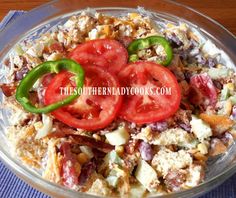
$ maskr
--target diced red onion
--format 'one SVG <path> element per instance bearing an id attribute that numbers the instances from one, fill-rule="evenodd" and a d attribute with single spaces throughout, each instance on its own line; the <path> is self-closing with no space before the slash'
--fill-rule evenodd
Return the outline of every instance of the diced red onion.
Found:
<path id="1" fill-rule="evenodd" d="M 191 130 L 191 125 L 188 125 L 184 123 L 180 123 L 179 126 L 186 131 L 190 132 Z"/>
<path id="2" fill-rule="evenodd" d="M 150 144 L 149 144 L 145 142 L 141 142 L 139 146 L 139 150 L 142 158 L 143 159 L 147 161 L 151 160 L 153 157 L 153 151 Z"/>
<path id="3" fill-rule="evenodd" d="M 15 78 L 17 81 L 22 80 L 24 76 L 28 73 L 29 69 L 25 66 L 26 67 L 21 67 L 23 68 L 15 73 Z"/>
<path id="4" fill-rule="evenodd" d="M 160 132 L 165 131 L 168 127 L 168 126 L 167 122 L 163 121 L 161 122 L 159 122 L 153 123 L 149 125 L 151 128 L 151 130 L 155 131 L 159 131 Z"/>

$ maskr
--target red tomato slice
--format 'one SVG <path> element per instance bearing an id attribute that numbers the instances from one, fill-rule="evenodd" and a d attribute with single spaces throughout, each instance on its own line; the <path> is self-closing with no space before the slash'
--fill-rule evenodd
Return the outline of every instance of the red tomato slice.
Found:
<path id="1" fill-rule="evenodd" d="M 115 40 L 109 39 L 100 39 L 98 40 L 93 40 L 79 45 L 69 54 L 69 58 L 70 58 L 81 64 L 81 65 L 85 67 L 94 65 L 99 66 L 110 72 L 115 73 L 119 72 L 127 63 L 128 57 L 127 51 L 123 46 L 122 44 Z"/>
<path id="2" fill-rule="evenodd" d="M 205 73 L 203 74 L 198 74 L 191 77 L 190 82 L 191 88 L 193 88 L 192 91 L 190 89 L 190 99 L 191 103 L 196 104 L 202 104 L 215 106 L 217 101 L 217 92 L 215 87 L 210 77 Z"/>
<path id="3" fill-rule="evenodd" d="M 84 94 L 78 97 L 75 102 L 65 107 L 56 110 L 51 113 L 55 118 L 68 125 L 75 128 L 79 128 L 87 130 L 96 130 L 104 128 L 112 122 L 116 116 L 121 105 L 122 99 L 121 95 L 102 95 L 100 93 L 87 95 Z M 101 89 L 105 87 L 111 87 L 118 88 L 119 84 L 118 79 L 112 74 L 106 71 L 101 68 L 94 66 L 87 66 L 85 69 L 85 81 L 84 88 L 93 87 L 101 87 Z M 69 85 L 69 87 L 73 87 L 71 80 L 72 74 L 64 71 L 65 72 L 61 72 L 54 77 L 46 90 L 45 95 L 45 101 L 46 105 L 62 100 L 65 96 L 61 95 L 60 91 L 60 87 L 65 87 Z"/>
<path id="4" fill-rule="evenodd" d="M 61 153 L 63 154 L 62 163 L 62 167 L 61 172 L 63 185 L 68 187 L 71 188 L 72 188 L 79 184 L 79 176 L 81 172 L 82 171 L 74 166 L 76 165 L 77 163 L 80 168 L 80 166 L 77 161 L 73 155 L 71 151 L 70 144 L 67 142 L 63 142 L 60 148 Z"/>
<path id="5" fill-rule="evenodd" d="M 153 93 L 155 93 L 162 87 L 171 88 L 171 94 L 167 94 L 163 95 L 153 94 L 149 91 L 149 93 L 145 95 L 127 95 L 125 96 L 123 105 L 120 112 L 120 116 L 124 119 L 138 124 L 142 124 L 154 122 L 166 119 L 172 115 L 176 112 L 180 104 L 181 97 L 180 90 L 178 83 L 174 75 L 166 68 L 157 64 L 149 62 L 137 62 L 129 65 L 120 72 L 119 75 L 120 82 L 123 82 L 123 86 L 130 87 L 134 87 L 145 90 L 153 89 Z"/>

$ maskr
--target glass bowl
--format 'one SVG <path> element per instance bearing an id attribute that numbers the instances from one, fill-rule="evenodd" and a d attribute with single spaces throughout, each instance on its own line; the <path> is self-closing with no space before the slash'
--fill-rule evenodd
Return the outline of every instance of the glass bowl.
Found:
<path id="1" fill-rule="evenodd" d="M 63 0 L 61 1 L 54 1 L 37 8 L 18 18 L 0 33 L 0 62 L 2 62 L 16 43 L 26 38 L 35 38 L 42 33 L 49 30 L 54 26 L 64 22 L 72 15 L 80 12 L 90 6 L 95 6 L 97 7 L 89 10 L 114 15 L 123 15 L 129 12 L 137 12 L 137 6 L 133 9 L 134 1 L 115 1 L 105 0 L 99 1 L 93 0 L 85 1 L 69 0 L 71 1 Z M 230 57 L 232 65 L 236 65 L 236 40 L 234 36 L 222 26 L 208 17 L 201 14 L 190 8 L 174 2 L 165 0 L 146 1 L 135 1 L 136 5 L 139 6 L 138 11 L 143 13 L 151 17 L 155 21 L 163 22 L 167 20 L 173 22 L 184 21 L 199 32 L 203 38 L 209 38 Z M 9 111 L 4 108 L 0 108 L 0 157 L 7 167 L 11 169 L 18 176 L 37 189 L 53 197 L 96 197 L 94 196 L 77 192 L 47 181 L 41 177 L 40 173 L 23 165 L 22 162 L 17 159 L 12 155 L 9 143 L 6 137 L 6 126 L 8 125 Z M 209 160 L 205 181 L 197 187 L 176 193 L 165 195 L 162 197 L 177 197 L 188 198 L 198 196 L 209 191 L 220 184 L 236 172 L 236 146 L 234 143 L 226 153 L 216 158 Z M 0 73 L 0 82 L 6 81 L 5 76 Z M 0 101 L 3 102 L 3 94 L 0 92 Z M 118 7 L 113 7 L 115 5 Z"/>

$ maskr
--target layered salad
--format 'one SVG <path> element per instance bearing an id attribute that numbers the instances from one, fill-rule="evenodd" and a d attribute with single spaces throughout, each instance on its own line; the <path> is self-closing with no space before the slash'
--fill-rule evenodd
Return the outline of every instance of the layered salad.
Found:
<path id="1" fill-rule="evenodd" d="M 152 195 L 162 195 L 192 188 L 204 182 L 208 159 L 225 153 L 236 137 L 235 126 L 236 113 L 235 72 L 228 56 L 211 41 L 202 37 L 199 32 L 183 22 L 175 23 L 159 21 L 153 21 L 150 17 L 138 12 L 117 17 L 100 13 L 83 12 L 68 19 L 64 24 L 58 25 L 52 30 L 42 34 L 36 39 L 26 39 L 18 44 L 4 61 L 1 73 L 9 79 L 0 86 L 5 97 L 3 107 L 11 110 L 10 126 L 7 133 L 13 154 L 24 164 L 39 171 L 45 179 L 79 192 L 108 197 L 146 197 Z"/>

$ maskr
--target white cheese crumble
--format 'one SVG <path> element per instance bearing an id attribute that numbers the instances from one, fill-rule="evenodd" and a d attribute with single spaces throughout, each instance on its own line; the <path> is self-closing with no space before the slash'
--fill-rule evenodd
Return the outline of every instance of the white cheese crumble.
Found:
<path id="1" fill-rule="evenodd" d="M 77 17 L 71 17 L 63 26 L 65 29 L 70 30 L 74 29 L 76 25 L 77 21 L 77 18 L 76 20 Z"/>
<path id="2" fill-rule="evenodd" d="M 133 29 L 132 28 L 130 25 L 120 25 L 119 27 L 119 31 L 122 36 L 132 36 Z"/>
<path id="3" fill-rule="evenodd" d="M 51 54 L 47 57 L 46 58 L 47 61 L 55 61 L 60 59 L 64 56 L 60 53 L 55 52 Z"/>
<path id="4" fill-rule="evenodd" d="M 171 128 L 173 129 L 168 129 L 162 132 L 155 137 L 153 139 L 150 143 L 156 145 L 168 146 L 169 145 L 175 145 L 188 148 L 192 148 L 196 147 L 196 144 L 193 144 L 193 142 L 194 138 L 186 131 L 180 128 Z"/>
<path id="5" fill-rule="evenodd" d="M 169 170 L 172 170 L 185 168 L 191 165 L 193 161 L 191 155 L 184 150 L 179 150 L 178 152 L 174 152 L 168 149 L 164 148 L 162 148 L 154 157 L 152 161 L 152 165 L 158 172 L 161 176 L 165 177 L 168 173 Z"/>
<path id="6" fill-rule="evenodd" d="M 220 55 L 220 50 L 214 45 L 216 44 L 214 44 L 209 40 L 207 40 L 202 47 L 202 51 L 207 54 L 213 57 L 216 57 L 214 56 Z"/>
<path id="7" fill-rule="evenodd" d="M 23 59 L 21 58 L 17 55 L 16 54 L 13 58 L 13 62 L 17 67 L 21 68 L 23 65 Z"/>
<path id="8" fill-rule="evenodd" d="M 191 130 L 199 140 L 201 142 L 202 142 L 212 136 L 212 130 L 210 126 L 202 120 L 193 115 L 192 116 L 192 120 L 190 121 L 191 129 Z"/>
<path id="9" fill-rule="evenodd" d="M 84 15 L 86 16 L 83 16 L 79 17 L 78 22 L 78 24 L 77 24 L 80 31 L 83 33 L 87 32 L 90 28 L 91 30 L 91 27 L 93 23 L 93 19 L 91 17 Z"/>
<path id="10" fill-rule="evenodd" d="M 180 128 L 176 128 L 168 129 L 160 133 L 152 133 L 150 127 L 146 127 L 141 130 L 141 132 L 136 135 L 133 135 L 132 138 L 135 139 L 140 139 L 150 144 L 163 146 L 174 145 L 175 145 L 188 148 L 195 148 L 197 145 L 198 141 L 190 134 L 186 131 Z"/>
<path id="11" fill-rule="evenodd" d="M 10 120 L 9 118 L 9 121 L 12 126 L 13 125 L 17 125 L 24 121 L 25 120 L 30 117 L 30 114 L 20 108 L 16 108 L 15 106 L 14 111 L 12 115 Z"/>
<path id="12" fill-rule="evenodd" d="M 186 181 L 185 185 L 189 187 L 194 187 L 196 186 L 201 182 L 203 170 L 202 166 L 198 165 L 192 165 L 191 167 L 190 165 L 189 172 L 189 173 L 187 177 L 187 181 Z"/>
<path id="13" fill-rule="evenodd" d="M 165 32 L 168 37 L 172 37 L 172 34 L 175 34 L 178 39 L 183 43 L 183 47 L 184 49 L 188 49 L 190 44 L 187 34 L 188 32 L 188 28 L 187 24 L 183 23 L 179 23 L 181 24 L 178 26 L 172 24 L 168 24 L 167 23 Z"/>
<path id="14" fill-rule="evenodd" d="M 38 139 L 42 138 L 48 135 L 52 130 L 53 123 L 53 119 L 51 117 L 46 115 L 47 114 L 42 114 L 42 120 L 43 126 L 39 129 L 37 131 L 36 137 L 34 138 Z"/>
<path id="15" fill-rule="evenodd" d="M 32 56 L 33 57 L 41 57 L 42 55 L 42 53 L 44 49 L 44 45 L 42 43 L 38 43 L 28 49 L 26 52 L 28 54 Z"/>
<path id="16" fill-rule="evenodd" d="M 166 57 L 166 55 L 167 55 L 163 46 L 159 45 L 158 44 L 155 48 L 155 51 L 157 55 L 162 57 Z"/>
<path id="17" fill-rule="evenodd" d="M 60 43 L 64 43 L 65 38 L 64 37 L 64 33 L 61 31 L 59 31 L 57 35 L 57 38 Z"/>
<path id="18" fill-rule="evenodd" d="M 99 34 L 98 35 L 98 30 L 96 29 L 92 29 L 88 34 L 90 40 L 93 40 L 98 38 Z"/>

